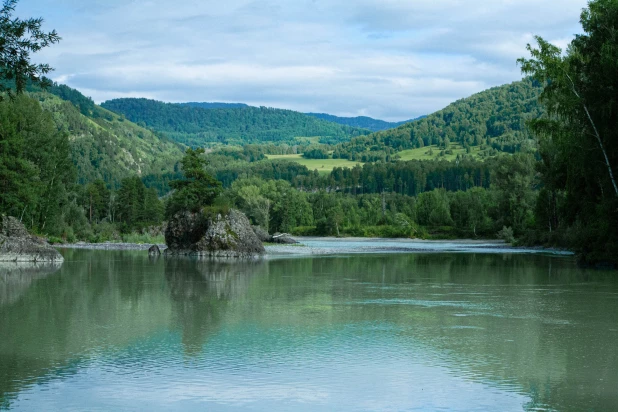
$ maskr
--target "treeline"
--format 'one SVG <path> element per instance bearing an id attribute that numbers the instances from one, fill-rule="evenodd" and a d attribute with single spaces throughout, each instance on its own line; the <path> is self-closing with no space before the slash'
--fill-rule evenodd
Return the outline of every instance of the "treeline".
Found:
<path id="1" fill-rule="evenodd" d="M 354 194 L 390 192 L 412 196 L 438 188 L 443 188 L 449 191 L 467 190 L 474 187 L 490 188 L 492 171 L 499 159 L 491 159 L 484 162 L 464 157 L 458 162 L 440 161 L 415 161 L 383 163 L 368 163 L 350 168 L 336 168 L 328 174 L 324 175 L 289 160 L 267 160 L 248 162 L 242 158 L 234 158 L 222 152 L 216 152 L 208 155 L 208 170 L 221 181 L 224 187 L 230 187 L 235 180 L 250 177 L 256 177 L 268 180 L 286 180 L 295 187 L 306 191 L 323 190 L 348 192 Z"/>
<path id="2" fill-rule="evenodd" d="M 230 145 L 240 145 L 252 143 L 266 143 L 271 142 L 295 144 L 298 137 L 319 137 L 321 143 L 333 144 L 348 140 L 353 137 L 361 136 L 369 133 L 369 131 L 325 121 L 295 111 L 263 107 L 217 108 L 207 109 L 187 105 L 166 103 L 147 99 L 124 98 L 107 101 L 102 104 L 104 108 L 125 116 L 135 123 L 166 134 L 172 139 L 190 146 L 198 147 L 217 144 Z"/>
<path id="3" fill-rule="evenodd" d="M 368 191 L 364 193 L 330 189 L 302 190 L 283 180 L 267 180 L 257 177 L 246 177 L 235 180 L 223 195 L 228 202 L 244 211 L 255 224 L 273 232 L 286 232 L 303 235 L 407 237 L 495 237 L 499 234 L 508 241 L 513 241 L 515 236 L 523 236 L 535 229 L 534 209 L 536 200 L 534 158 L 524 154 L 501 158 L 491 169 L 493 183 L 485 187 L 477 186 L 449 191 L 443 187 L 421 192 L 414 196 L 390 191 Z"/>
<path id="4" fill-rule="evenodd" d="M 448 149 L 453 142 L 459 144 L 465 148 L 483 145 L 503 152 L 514 153 L 535 145 L 534 139 L 526 125 L 529 120 L 539 118 L 543 112 L 543 107 L 537 102 L 542 89 L 541 84 L 530 79 L 524 80 L 507 85 L 490 89 L 453 103 L 442 110 L 423 118 L 392 129 L 357 138 L 340 144 L 333 153 L 333 157 L 358 161 L 369 161 L 384 160 L 395 155 L 398 151 L 436 145 L 440 148 Z"/>

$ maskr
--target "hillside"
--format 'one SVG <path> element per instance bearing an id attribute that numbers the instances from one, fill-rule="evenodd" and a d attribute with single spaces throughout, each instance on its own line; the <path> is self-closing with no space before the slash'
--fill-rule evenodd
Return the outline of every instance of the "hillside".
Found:
<path id="1" fill-rule="evenodd" d="M 205 109 L 222 109 L 235 108 L 239 108 L 250 107 L 246 104 L 242 103 L 231 103 L 209 102 L 189 102 L 185 103 L 179 103 L 179 105 L 186 106 L 195 107 Z"/>
<path id="2" fill-rule="evenodd" d="M 294 111 L 262 107 L 251 107 L 220 109 L 206 109 L 145 99 L 125 98 L 111 100 L 103 103 L 102 107 L 122 115 L 138 124 L 163 133 L 178 142 L 193 146 L 199 146 L 220 144 L 275 143 L 283 143 L 296 144 L 298 137 L 312 137 L 322 143 L 334 144 L 349 140 L 354 137 L 361 136 L 370 133 L 366 130 L 335 124 Z"/>
<path id="3" fill-rule="evenodd" d="M 353 160 L 372 161 L 392 157 L 398 152 L 409 149 L 417 149 L 435 145 L 437 149 L 450 150 L 452 144 L 456 144 L 468 152 L 473 147 L 479 146 L 485 150 L 501 151 L 513 153 L 535 144 L 526 126 L 526 121 L 540 117 L 542 110 L 538 102 L 541 89 L 530 80 L 526 79 L 515 83 L 489 89 L 451 104 L 444 109 L 412 123 L 407 123 L 394 129 L 379 132 L 343 143 L 337 147 L 333 156 Z"/>
<path id="4" fill-rule="evenodd" d="M 53 119 L 59 130 L 67 133 L 71 144 L 73 159 L 77 167 L 79 183 L 85 183 L 100 178 L 115 186 L 125 177 L 136 174 L 143 175 L 172 172 L 177 161 L 181 158 L 183 151 L 181 146 L 132 123 L 122 117 L 96 105 L 91 100 L 75 90 L 63 85 L 54 85 L 47 93 L 31 88 L 30 95 L 39 100 L 43 108 L 52 113 Z"/>
<path id="5" fill-rule="evenodd" d="M 375 132 L 381 131 L 394 128 L 418 119 L 409 120 L 398 122 L 389 122 L 364 116 L 352 117 L 341 117 L 323 113 L 306 113 L 307 115 L 331 122 L 358 128 L 366 129 Z"/>

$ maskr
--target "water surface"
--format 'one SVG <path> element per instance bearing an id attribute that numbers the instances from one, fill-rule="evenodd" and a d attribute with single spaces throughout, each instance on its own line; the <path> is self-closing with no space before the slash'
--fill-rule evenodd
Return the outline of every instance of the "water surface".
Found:
<path id="1" fill-rule="evenodd" d="M 594 411 L 618 410 L 618 273 L 578 270 L 571 258 L 538 255 L 461 253 L 340 255 L 230 263 L 177 259 L 150 260 L 143 252 L 119 252 L 66 250 L 63 268 L 29 273 L 0 269 L 0 409 L 23 411 L 42 410 L 224 410 L 341 410 L 447 410 L 512 411 L 525 410 Z"/>

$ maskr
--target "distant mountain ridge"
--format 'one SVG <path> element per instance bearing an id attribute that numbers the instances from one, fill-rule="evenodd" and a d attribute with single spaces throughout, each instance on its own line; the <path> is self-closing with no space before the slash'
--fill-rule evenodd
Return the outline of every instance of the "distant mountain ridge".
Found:
<path id="1" fill-rule="evenodd" d="M 249 106 L 230 108 L 204 108 L 202 104 L 176 104 L 141 98 L 122 98 L 102 102 L 102 107 L 119 114 L 140 125 L 165 134 L 175 141 L 192 146 L 261 144 L 274 143 L 297 144 L 299 138 L 304 138 L 316 143 L 335 144 L 348 141 L 352 138 L 369 134 L 368 130 L 326 121 L 294 111 L 274 108 Z"/>
<path id="2" fill-rule="evenodd" d="M 239 108 L 245 108 L 250 106 L 243 103 L 232 103 L 210 102 L 187 102 L 185 103 L 177 103 L 182 106 L 187 106 L 200 108 L 205 109 L 218 109 Z"/>
<path id="3" fill-rule="evenodd" d="M 426 117 L 424 116 L 408 120 L 397 122 L 390 122 L 365 116 L 349 117 L 345 117 L 337 116 L 325 113 L 316 113 L 311 112 L 303 114 L 342 125 L 369 130 L 373 132 L 381 131 L 398 127 L 404 124 Z M 243 103 L 200 102 L 188 102 L 184 103 L 173 103 L 182 106 L 186 106 L 204 109 L 220 109 L 241 108 L 256 107 Z"/>
<path id="4" fill-rule="evenodd" d="M 423 118 L 424 116 L 414 119 L 397 122 L 389 122 L 365 116 L 351 117 L 344 117 L 336 116 L 324 113 L 305 113 L 310 116 L 311 116 L 332 122 L 344 125 L 366 129 L 375 132 L 396 128 L 404 124 Z"/>

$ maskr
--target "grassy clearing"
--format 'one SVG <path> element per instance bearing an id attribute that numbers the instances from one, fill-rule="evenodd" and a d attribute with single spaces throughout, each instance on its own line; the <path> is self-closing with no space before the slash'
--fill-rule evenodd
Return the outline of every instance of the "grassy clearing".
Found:
<path id="1" fill-rule="evenodd" d="M 426 160 L 443 159 L 451 161 L 456 159 L 457 155 L 463 155 L 467 154 L 465 149 L 460 144 L 451 144 L 450 147 L 452 154 L 445 154 L 444 156 L 440 156 L 441 150 L 435 145 L 421 148 L 405 150 L 397 153 L 401 157 L 400 161 L 419 160 Z M 471 155 L 479 160 L 480 146 L 471 147 Z"/>
<path id="2" fill-rule="evenodd" d="M 450 161 L 454 161 L 458 155 L 465 155 L 472 156 L 479 161 L 484 159 L 478 155 L 481 153 L 480 146 L 471 147 L 471 152 L 467 153 L 463 146 L 456 144 L 451 144 L 449 149 L 452 153 L 448 154 L 440 155 L 442 151 L 438 146 L 434 145 L 421 148 L 405 150 L 397 153 L 400 157 L 400 161 L 421 160 L 431 160 L 442 159 Z M 318 170 L 319 173 L 328 174 L 336 167 L 351 168 L 358 164 L 362 165 L 362 163 L 351 161 L 344 159 L 304 159 L 301 154 L 293 155 L 267 155 L 267 158 L 273 160 L 290 160 L 305 166 L 310 170 Z"/>
<path id="3" fill-rule="evenodd" d="M 310 170 L 316 170 L 320 173 L 330 173 L 335 167 L 352 168 L 357 164 L 361 164 L 362 163 L 350 161 L 345 159 L 305 159 L 299 154 L 294 155 L 267 155 L 268 159 L 275 160 L 290 160 L 305 166 Z"/>

